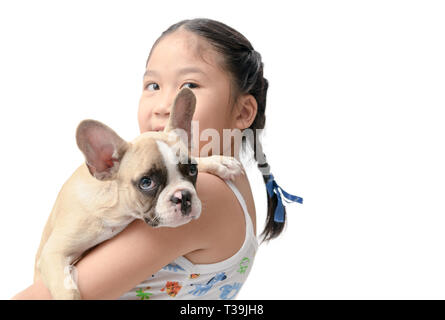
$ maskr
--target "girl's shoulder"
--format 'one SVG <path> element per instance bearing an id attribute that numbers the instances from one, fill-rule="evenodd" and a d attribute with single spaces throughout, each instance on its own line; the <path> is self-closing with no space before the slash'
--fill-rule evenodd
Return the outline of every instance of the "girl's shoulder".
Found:
<path id="1" fill-rule="evenodd" d="M 202 203 L 202 212 L 200 218 L 189 223 L 191 228 L 195 229 L 199 233 L 198 237 L 202 248 L 193 251 L 185 255 L 192 263 L 199 264 L 205 264 L 218 262 L 226 259 L 232 256 L 241 248 L 245 238 L 245 216 L 241 205 L 233 191 L 225 181 L 217 176 L 211 174 L 199 172 L 196 188 L 198 196 Z M 244 200 L 255 229 L 255 208 L 247 176 L 241 175 L 237 176 L 233 184 L 239 191 Z"/>

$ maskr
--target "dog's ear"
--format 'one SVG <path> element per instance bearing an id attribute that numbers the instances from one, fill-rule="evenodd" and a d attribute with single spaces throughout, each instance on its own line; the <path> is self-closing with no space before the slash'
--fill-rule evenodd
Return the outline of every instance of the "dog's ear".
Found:
<path id="1" fill-rule="evenodd" d="M 175 131 L 187 145 L 189 149 L 191 146 L 191 124 L 192 120 L 195 110 L 196 102 L 196 98 L 193 92 L 188 88 L 183 88 L 178 94 L 175 99 L 173 105 L 171 109 L 169 121 L 167 125 L 164 129 L 164 132 Z"/>
<path id="2" fill-rule="evenodd" d="M 128 148 L 129 144 L 115 133 L 112 129 L 98 121 L 89 119 L 87 120 L 83 120 L 78 126 L 76 132 L 76 139 L 78 147 L 83 153 L 86 159 L 86 164 L 91 174 L 92 175 L 99 180 L 112 180 L 119 168 L 120 161 Z"/>

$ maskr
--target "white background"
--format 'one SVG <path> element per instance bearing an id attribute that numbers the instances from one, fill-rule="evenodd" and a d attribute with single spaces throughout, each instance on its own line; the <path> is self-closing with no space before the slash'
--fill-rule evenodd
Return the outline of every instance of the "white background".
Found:
<path id="1" fill-rule="evenodd" d="M 107 124 L 129 141 L 139 134 L 136 117 L 146 58 L 155 39 L 170 25 L 185 18 L 206 17 L 222 21 L 243 33 L 262 55 L 269 84 L 265 151 L 277 181 L 285 190 L 304 198 L 304 205 L 287 205 L 288 224 L 284 234 L 278 239 L 261 246 L 249 278 L 239 295 L 239 299 L 370 299 L 445 298 L 445 202 L 445 151 L 445 13 L 443 1 L 257 1 L 37 1 L 1 1 L 0 6 L 0 140 L 1 151 L 0 298 L 8 299 L 32 283 L 34 256 L 45 223 L 60 187 L 83 160 L 74 140 L 75 127 L 84 118 L 95 118 Z M 264 223 L 265 188 L 253 167 L 252 184 L 257 201 L 258 231 L 262 230 Z"/>

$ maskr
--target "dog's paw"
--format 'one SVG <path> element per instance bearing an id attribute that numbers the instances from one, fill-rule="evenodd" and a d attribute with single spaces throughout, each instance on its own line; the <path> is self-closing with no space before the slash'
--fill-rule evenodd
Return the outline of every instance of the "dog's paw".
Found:
<path id="1" fill-rule="evenodd" d="M 241 163 L 236 159 L 232 157 L 215 155 L 208 157 L 204 158 L 200 158 L 198 167 L 200 171 L 211 173 L 216 175 L 223 179 L 228 179 L 234 181 L 236 176 L 240 174 L 244 174 Z"/>
<path id="2" fill-rule="evenodd" d="M 235 180 L 236 175 L 243 174 L 244 174 L 241 163 L 236 159 L 232 157 L 227 157 L 223 156 L 221 159 L 221 164 L 219 167 L 219 176 L 224 179 L 229 179 L 233 181 Z"/>
<path id="3" fill-rule="evenodd" d="M 79 291 L 75 289 L 67 289 L 61 290 L 60 288 L 57 290 L 50 290 L 51 292 L 52 298 L 55 300 L 81 300 L 81 296 Z"/>

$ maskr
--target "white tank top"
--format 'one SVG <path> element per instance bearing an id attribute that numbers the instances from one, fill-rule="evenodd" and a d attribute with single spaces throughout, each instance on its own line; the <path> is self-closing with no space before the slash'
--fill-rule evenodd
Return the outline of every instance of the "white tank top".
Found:
<path id="1" fill-rule="evenodd" d="M 201 299 L 212 300 L 221 299 L 225 300 L 232 299 L 236 297 L 247 278 L 253 265 L 255 255 L 258 248 L 258 242 L 253 229 L 253 225 L 244 199 L 239 191 L 231 181 L 225 180 L 234 193 L 242 207 L 244 213 L 246 225 L 244 242 L 239 251 L 229 258 L 220 262 L 209 264 L 194 264 L 183 256 L 178 257 L 177 259 L 165 266 L 160 270 L 120 297 L 119 300 L 132 300 L 177 299 L 186 300 Z"/>

